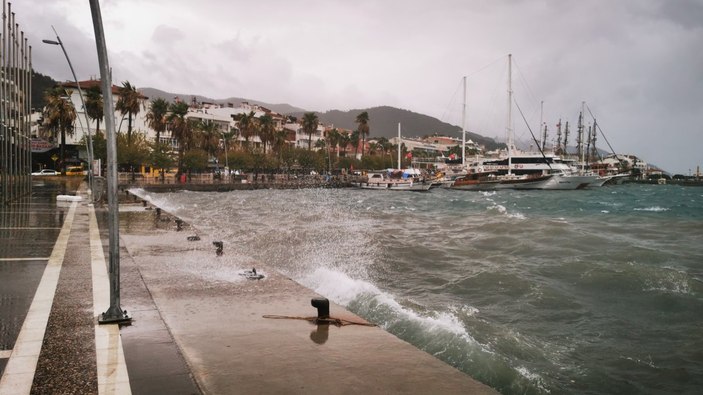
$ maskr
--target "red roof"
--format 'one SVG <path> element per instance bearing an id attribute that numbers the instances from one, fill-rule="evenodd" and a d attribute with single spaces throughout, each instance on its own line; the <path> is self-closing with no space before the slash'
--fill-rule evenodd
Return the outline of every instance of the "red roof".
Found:
<path id="1" fill-rule="evenodd" d="M 80 87 L 83 90 L 94 87 L 98 87 L 101 88 L 101 80 L 94 80 L 90 79 L 92 80 L 79 81 Z M 61 84 L 61 86 L 69 88 L 77 88 L 76 83 L 71 81 L 67 81 Z M 121 87 L 113 84 L 112 87 L 112 91 L 113 95 L 119 95 Z M 140 99 L 147 100 L 148 98 L 140 93 Z"/>

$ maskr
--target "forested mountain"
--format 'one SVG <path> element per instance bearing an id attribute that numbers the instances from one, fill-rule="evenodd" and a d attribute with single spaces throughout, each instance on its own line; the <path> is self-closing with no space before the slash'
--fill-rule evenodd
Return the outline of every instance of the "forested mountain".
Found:
<path id="1" fill-rule="evenodd" d="M 214 99 L 200 95 L 172 93 L 153 88 L 139 88 L 138 90 L 144 95 L 150 98 L 150 99 L 161 98 L 171 103 L 177 96 L 181 100 L 190 103 L 194 96 L 197 102 L 206 102 L 222 104 L 231 103 L 236 107 L 243 102 L 247 102 L 259 105 L 281 114 L 286 114 L 296 112 L 304 112 L 305 110 L 285 103 L 281 104 L 275 104 L 267 103 L 256 100 L 243 98 L 233 97 L 222 99 Z"/>
<path id="2" fill-rule="evenodd" d="M 59 82 L 50 77 L 34 71 L 32 72 L 31 91 L 31 102 L 32 108 L 39 110 L 43 108 L 45 103 L 44 96 L 44 92 L 58 84 Z"/>
<path id="3" fill-rule="evenodd" d="M 332 124 L 336 127 L 355 130 L 357 126 L 355 122 L 356 116 L 363 111 L 367 111 L 369 115 L 370 136 L 391 138 L 397 136 L 398 123 L 401 123 L 403 137 L 419 137 L 435 134 L 461 138 L 461 127 L 449 124 L 430 116 L 406 110 L 388 106 L 383 106 L 365 109 L 355 109 L 348 111 L 333 110 L 318 114 L 320 121 L 324 123 Z M 504 145 L 490 138 L 473 133 L 467 131 L 467 138 L 491 150 Z M 291 114 L 298 117 L 302 116 L 302 112 Z"/>

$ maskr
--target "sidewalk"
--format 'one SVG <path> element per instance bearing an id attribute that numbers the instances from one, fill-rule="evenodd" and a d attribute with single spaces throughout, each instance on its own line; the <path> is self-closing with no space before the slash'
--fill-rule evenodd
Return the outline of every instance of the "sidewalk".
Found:
<path id="1" fill-rule="evenodd" d="M 92 215 L 94 209 L 84 201 L 59 208 L 54 198 L 62 186 L 35 187 L 33 199 L 0 210 L 0 313 L 3 318 L 0 333 L 0 394 L 57 393 L 279 394 L 320 392 L 337 394 L 356 393 L 396 393 L 487 394 L 495 391 L 377 327 L 317 325 L 302 320 L 268 319 L 264 315 L 308 317 L 317 315 L 310 300 L 318 295 L 258 262 L 244 262 L 225 246 L 224 256 L 217 256 L 209 236 L 187 225 L 179 232 L 173 217 L 145 205 L 122 192 L 120 212 L 122 306 L 133 319 L 131 326 L 96 325 L 98 314 L 109 307 L 105 259 L 108 250 L 104 210 Z M 331 303 L 331 316 L 362 323 L 361 318 Z M 254 266 L 267 276 L 262 280 L 246 280 L 237 273 Z M 198 234 L 200 241 L 188 241 L 187 237 Z M 227 281 L 221 280 L 223 272 L 231 275 Z"/>

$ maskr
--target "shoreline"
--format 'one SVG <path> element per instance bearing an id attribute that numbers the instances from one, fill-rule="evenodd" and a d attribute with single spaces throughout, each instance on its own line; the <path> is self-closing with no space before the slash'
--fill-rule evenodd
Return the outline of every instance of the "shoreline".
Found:
<path id="1" fill-rule="evenodd" d="M 127 192 L 137 198 L 136 204 L 125 204 L 121 238 L 131 259 L 137 267 L 159 311 L 199 385 L 207 393 L 221 393 L 235 387 L 244 392 L 274 392 L 307 393 L 321 391 L 343 393 L 354 387 L 355 392 L 374 393 L 477 393 L 494 394 L 498 392 L 437 358 L 396 337 L 380 327 L 316 325 L 298 320 L 282 320 L 264 319 L 266 315 L 307 317 L 316 315 L 310 299 L 321 296 L 263 263 L 237 254 L 236 246 L 224 244 L 224 255 L 217 256 L 211 235 L 189 224 L 183 224 L 183 231 L 175 231 L 174 214 L 164 210 L 171 222 L 155 230 L 152 226 L 155 209 L 144 206 L 145 197 Z M 331 317 L 358 322 L 367 322 L 342 306 L 330 302 Z M 253 267 L 267 276 L 261 280 L 246 280 L 238 274 Z M 201 238 L 196 241 L 184 241 L 193 234 Z M 159 207 L 147 201 L 148 206 Z"/>

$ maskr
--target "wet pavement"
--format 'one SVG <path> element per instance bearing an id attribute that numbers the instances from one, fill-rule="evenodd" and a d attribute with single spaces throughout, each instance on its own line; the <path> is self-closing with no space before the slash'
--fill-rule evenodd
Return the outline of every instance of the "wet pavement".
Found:
<path id="1" fill-rule="evenodd" d="M 130 326 L 105 325 L 97 327 L 97 315 L 109 305 L 96 295 L 104 293 L 107 285 L 95 271 L 104 269 L 107 252 L 106 209 L 83 203 L 57 205 L 55 195 L 74 191 L 79 186 L 39 181 L 29 199 L 0 209 L 0 317 L 0 393 L 166 393 L 170 394 L 227 393 L 440 393 L 444 394 L 491 393 L 495 391 L 377 327 L 361 325 L 317 325 L 302 319 L 274 319 L 270 316 L 300 318 L 316 316 L 310 300 L 319 296 L 261 263 L 247 261 L 225 246 L 222 256 L 217 255 L 210 236 L 186 224 L 178 225 L 175 217 L 147 205 L 127 193 L 120 192 L 120 252 L 122 308 L 133 318 Z M 331 303 L 330 315 L 350 322 L 367 323 L 342 307 Z M 260 280 L 248 280 L 239 274 L 253 267 L 266 276 Z M 53 273 L 55 291 L 50 298 L 42 293 Z M 47 309 L 43 321 L 34 315 L 43 305 Z M 107 327 L 115 330 L 105 339 L 100 336 Z M 42 323 L 43 337 L 35 340 L 38 334 L 37 323 Z M 98 251 L 91 250 L 91 241 L 96 242 Z M 35 347 L 34 354 L 25 351 Z"/>

